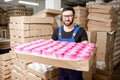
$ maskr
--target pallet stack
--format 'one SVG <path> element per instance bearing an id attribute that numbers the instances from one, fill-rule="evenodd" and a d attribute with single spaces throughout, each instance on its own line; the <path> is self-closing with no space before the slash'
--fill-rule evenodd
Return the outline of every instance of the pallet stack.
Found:
<path id="1" fill-rule="evenodd" d="M 0 8 L 0 26 L 3 26 L 7 24 L 7 15 L 6 17 L 7 13 L 6 15 L 6 10 L 5 10 L 2 8 Z"/>
<path id="2" fill-rule="evenodd" d="M 32 63 L 28 61 L 22 60 L 16 58 L 13 60 L 14 62 L 12 73 L 12 79 L 15 80 L 19 79 L 20 80 L 57 80 L 58 76 L 58 69 L 53 67 L 42 64 L 36 63 Z"/>
<path id="3" fill-rule="evenodd" d="M 120 39 L 120 1 L 112 1 L 114 2 L 109 2 L 108 5 L 112 5 L 116 10 L 117 16 L 118 14 L 118 19 L 117 26 L 118 24 L 117 30 L 115 36 L 114 50 L 113 55 L 113 65 L 114 63 L 113 68 L 117 67 L 118 64 L 119 66 L 120 60 L 119 61 L 120 55 L 120 41 L 119 43 Z"/>
<path id="4" fill-rule="evenodd" d="M 10 16 L 29 16 L 33 14 L 33 9 L 25 6 L 26 5 L 14 5 L 16 6 L 11 6 L 7 8 L 7 15 Z"/>
<path id="5" fill-rule="evenodd" d="M 87 19 L 88 17 L 88 25 L 87 23 L 88 31 L 91 32 L 96 32 L 96 43 L 97 47 L 96 58 L 97 62 L 96 60 L 96 68 L 99 69 L 99 70 L 96 70 L 96 73 L 93 75 L 97 76 L 100 75 L 107 78 L 103 80 L 108 80 L 109 79 L 113 69 L 112 66 L 113 68 L 112 57 L 114 45 L 115 36 L 115 32 L 117 29 L 117 15 L 115 14 L 116 10 L 112 7 L 114 6 L 103 4 L 92 4 L 94 5 L 89 5 L 88 7 L 88 11 L 89 13 Z M 99 71 L 100 70 L 101 70 L 100 72 L 105 73 L 109 74 L 107 76 L 103 74 L 99 74 Z M 98 78 L 101 80 L 102 80 L 104 79 L 100 79 L 101 77 Z M 93 76 L 96 79 L 94 80 L 98 80 L 97 79 Z M 98 71 L 98 74 L 97 72 Z"/>
<path id="6" fill-rule="evenodd" d="M 2 8 L 0 8 L 0 37 L 3 38 L 9 38 L 8 30 L 7 19 L 7 15 L 6 10 L 5 10 Z"/>
<path id="7" fill-rule="evenodd" d="M 0 54 L 0 80 L 11 80 L 11 76 L 12 64 L 12 59 L 9 53 L 4 53 L 6 54 Z"/>
<path id="8" fill-rule="evenodd" d="M 9 25 L 10 31 L 10 40 L 11 48 L 12 50 L 14 46 L 24 43 L 34 41 L 40 39 L 51 39 L 51 36 L 53 32 L 54 26 L 56 24 L 55 17 L 55 15 L 58 15 L 58 13 L 51 13 L 51 10 L 47 10 L 47 13 L 46 10 L 43 10 L 45 11 L 41 13 L 41 15 L 40 17 L 40 13 L 38 13 L 32 16 L 21 16 L 17 17 L 19 16 L 10 17 L 10 21 Z M 24 61 L 15 57 L 15 55 L 11 50 L 11 54 L 14 59 L 13 60 L 13 64 L 12 77 L 13 80 L 19 79 L 22 80 L 27 80 L 25 79 L 30 80 L 56 80 L 58 79 L 58 75 L 55 73 L 58 73 L 58 69 L 54 69 L 46 71 L 47 72 L 40 72 L 39 70 L 37 71 L 33 69 L 37 69 L 36 68 L 32 68 L 28 67 L 30 65 L 35 63 L 32 63 L 28 61 Z M 48 18 L 47 14 L 49 15 L 51 15 L 49 14 L 54 15 L 54 16 L 49 16 Z M 39 65 L 37 68 L 40 68 Z M 43 13 L 44 15 L 43 17 L 42 15 Z M 45 68 L 45 66 L 42 67 Z M 53 9 L 52 12 L 54 11 Z"/>
<path id="9" fill-rule="evenodd" d="M 16 57 L 16 54 L 12 51 L 10 51 L 11 56 L 12 58 L 13 64 L 13 68 L 11 72 L 12 72 L 11 76 L 12 74 L 12 80 L 58 80 L 58 76 L 59 72 L 58 68 L 46 65 L 39 63 L 29 61 L 25 60 L 22 60 Z"/>
<path id="10" fill-rule="evenodd" d="M 53 25 L 55 21 L 53 17 L 47 17 L 43 18 L 36 16 L 37 17 L 33 16 L 24 16 L 20 17 L 11 17 L 10 20 L 10 25 L 9 23 L 10 30 L 10 34 L 11 48 L 12 48 L 17 45 L 23 43 L 32 41 L 40 39 L 50 39 L 51 37 L 51 35 L 53 31 L 52 25 Z"/>
<path id="11" fill-rule="evenodd" d="M 51 35 L 52 35 L 54 29 L 57 28 L 57 24 L 55 19 L 55 15 L 56 16 L 60 14 L 60 11 L 52 9 L 46 9 L 37 13 L 32 16 L 27 16 L 15 17 L 11 17 L 10 20 L 9 29 L 10 27 L 10 35 L 11 47 L 15 47 L 13 46 L 23 43 L 32 41 L 40 39 L 51 39 Z M 44 13 L 44 17 L 43 15 Z M 53 16 L 50 16 L 51 15 Z"/>
<path id="12" fill-rule="evenodd" d="M 34 14 L 33 15 L 33 16 L 46 17 L 51 17 L 55 18 L 55 23 L 53 25 L 53 30 L 54 30 L 58 27 L 57 20 L 57 16 L 59 16 L 61 12 L 60 10 L 50 9 L 43 9 L 43 10 L 38 12 Z"/>
<path id="13" fill-rule="evenodd" d="M 13 6 L 7 7 L 7 20 L 8 24 L 10 21 L 10 17 L 15 16 L 29 16 L 33 15 L 34 11 L 33 12 L 33 8 L 26 7 L 25 5 L 17 5 Z"/>

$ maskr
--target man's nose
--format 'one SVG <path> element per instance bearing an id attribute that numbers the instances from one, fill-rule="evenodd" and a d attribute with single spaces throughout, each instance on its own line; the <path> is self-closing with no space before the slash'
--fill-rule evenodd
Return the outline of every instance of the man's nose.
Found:
<path id="1" fill-rule="evenodd" d="M 65 20 L 69 20 L 69 17 L 66 17 Z"/>

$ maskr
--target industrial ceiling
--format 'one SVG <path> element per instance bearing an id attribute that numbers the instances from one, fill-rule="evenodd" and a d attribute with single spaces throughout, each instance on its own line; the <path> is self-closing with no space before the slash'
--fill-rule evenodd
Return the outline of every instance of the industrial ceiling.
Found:
<path id="1" fill-rule="evenodd" d="M 65 5 L 73 6 L 82 5 L 80 6 L 85 6 L 86 4 L 86 2 L 92 1 L 96 1 L 94 0 L 61 0 L 61 3 Z M 0 7 L 5 8 L 9 7 L 8 6 L 20 4 L 17 2 L 20 0 L 14 0 L 7 2 L 3 1 L 5 0 L 0 0 Z M 24 1 L 29 1 L 36 2 L 45 1 L 43 0 L 26 0 Z M 103 0 L 106 2 L 112 1 L 110 0 Z"/>

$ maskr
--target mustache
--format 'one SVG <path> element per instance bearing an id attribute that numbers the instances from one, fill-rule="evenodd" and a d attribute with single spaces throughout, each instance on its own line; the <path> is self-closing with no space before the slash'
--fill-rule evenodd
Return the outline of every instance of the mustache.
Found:
<path id="1" fill-rule="evenodd" d="M 71 21 L 69 20 L 64 20 L 67 21 Z"/>

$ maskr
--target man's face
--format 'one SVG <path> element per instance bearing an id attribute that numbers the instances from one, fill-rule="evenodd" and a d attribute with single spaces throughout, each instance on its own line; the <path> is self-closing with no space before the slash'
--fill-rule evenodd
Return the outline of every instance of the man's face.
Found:
<path id="1" fill-rule="evenodd" d="M 64 11 L 62 14 L 62 18 L 64 25 L 69 26 L 73 23 L 74 17 L 73 13 L 71 12 L 73 11 Z"/>

